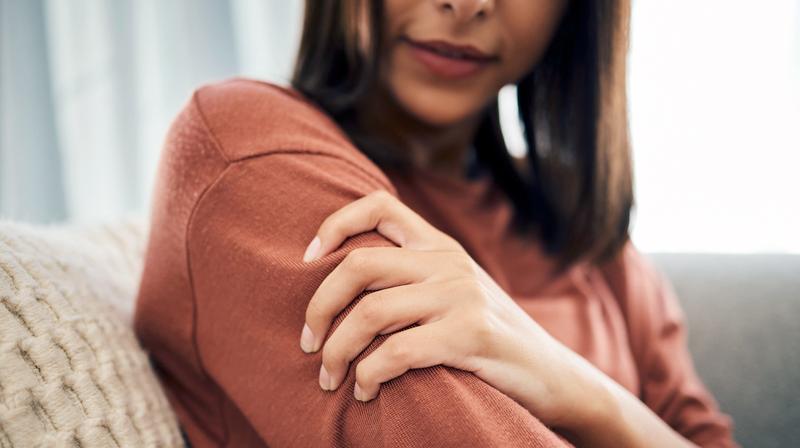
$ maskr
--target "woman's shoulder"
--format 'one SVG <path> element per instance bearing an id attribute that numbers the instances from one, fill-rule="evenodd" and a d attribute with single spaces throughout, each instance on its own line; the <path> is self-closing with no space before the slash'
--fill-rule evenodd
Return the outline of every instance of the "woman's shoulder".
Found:
<path id="1" fill-rule="evenodd" d="M 293 152 L 334 157 L 343 159 L 373 173 L 383 175 L 377 166 L 355 147 L 345 132 L 327 113 L 294 88 L 267 81 L 243 77 L 234 77 L 199 86 L 192 95 L 192 101 L 201 115 L 210 134 L 228 162 L 235 162 L 272 154 Z"/>

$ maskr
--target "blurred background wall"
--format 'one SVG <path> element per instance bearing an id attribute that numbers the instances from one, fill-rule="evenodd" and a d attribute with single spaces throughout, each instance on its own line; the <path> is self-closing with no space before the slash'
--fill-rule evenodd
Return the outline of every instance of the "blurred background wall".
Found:
<path id="1" fill-rule="evenodd" d="M 295 0 L 0 0 L 0 217 L 34 222 L 95 221 L 129 213 L 147 213 L 160 146 L 172 119 L 198 85 L 236 75 L 287 82 L 298 41 L 303 2 Z M 633 238 L 642 250 L 664 252 L 800 252 L 800 174 L 800 0 L 743 1 L 633 0 L 629 93 L 637 195 Z M 512 102 L 500 101 L 507 117 L 514 117 Z"/>

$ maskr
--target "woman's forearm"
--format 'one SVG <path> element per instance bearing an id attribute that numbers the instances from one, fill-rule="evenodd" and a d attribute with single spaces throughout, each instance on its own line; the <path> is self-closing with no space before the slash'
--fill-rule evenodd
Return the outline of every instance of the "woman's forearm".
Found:
<path id="1" fill-rule="evenodd" d="M 607 447 L 692 447 L 696 446 L 672 429 L 657 415 L 636 397 L 617 383 L 608 378 L 606 385 L 610 398 L 608 401 L 612 407 L 604 416 L 601 416 L 579 436 L 578 446 Z"/>
<path id="2" fill-rule="evenodd" d="M 564 430 L 565 434 L 575 446 L 608 447 L 691 447 L 696 446 L 676 432 L 638 398 L 584 358 L 564 346 L 567 358 L 572 358 L 570 364 L 575 367 L 569 375 L 565 375 L 564 387 L 571 388 L 574 392 L 563 396 L 572 396 L 563 420 L 560 425 Z"/>

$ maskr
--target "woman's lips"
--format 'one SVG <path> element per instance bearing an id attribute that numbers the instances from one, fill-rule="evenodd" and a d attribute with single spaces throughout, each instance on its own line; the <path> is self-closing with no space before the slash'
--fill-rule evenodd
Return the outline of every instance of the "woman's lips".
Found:
<path id="1" fill-rule="evenodd" d="M 406 38 L 402 40 L 408 44 L 411 51 L 415 58 L 425 66 L 430 71 L 436 75 L 446 78 L 455 79 L 468 77 L 474 75 L 492 63 L 496 62 L 497 58 L 483 55 L 475 55 L 474 51 L 467 52 L 459 51 L 458 47 L 447 48 L 440 45 L 433 47 Z"/>

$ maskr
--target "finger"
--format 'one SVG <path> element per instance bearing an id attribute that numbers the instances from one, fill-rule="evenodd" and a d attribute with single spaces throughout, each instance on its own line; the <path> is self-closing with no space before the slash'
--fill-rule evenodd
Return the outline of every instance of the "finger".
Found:
<path id="1" fill-rule="evenodd" d="M 378 335 L 390 333 L 415 323 L 426 323 L 436 319 L 444 307 L 443 301 L 436 298 L 444 292 L 440 284 L 423 283 L 399 286 L 378 291 L 364 297 L 344 319 L 324 344 L 322 362 L 330 380 L 329 390 L 336 389 L 341 381 L 345 378 L 350 364 L 374 339 Z"/>
<path id="2" fill-rule="evenodd" d="M 322 257 L 334 250 L 348 237 L 375 229 L 380 233 L 400 246 L 418 250 L 453 249 L 460 247 L 453 239 L 437 229 L 394 196 L 384 190 L 377 190 L 342 207 L 327 217 L 322 223 L 304 255 L 304 261 L 309 262 Z"/>
<path id="3" fill-rule="evenodd" d="M 448 341 L 454 336 L 445 322 L 441 320 L 429 324 L 413 327 L 391 336 L 371 354 L 359 362 L 356 368 L 356 387 L 354 394 L 358 400 L 368 401 L 376 397 L 380 388 L 380 384 L 399 376 L 411 369 L 428 367 L 440 364 L 447 364 L 453 355 L 452 350 Z"/>
<path id="4" fill-rule="evenodd" d="M 425 281 L 430 273 L 430 266 L 442 266 L 441 254 L 436 252 L 423 252 L 394 247 L 361 247 L 350 251 L 347 255 L 321 283 L 311 298 L 306 311 L 306 323 L 313 337 L 313 345 L 309 352 L 316 352 L 322 344 L 322 340 L 336 316 L 362 291 L 380 289 Z"/>

